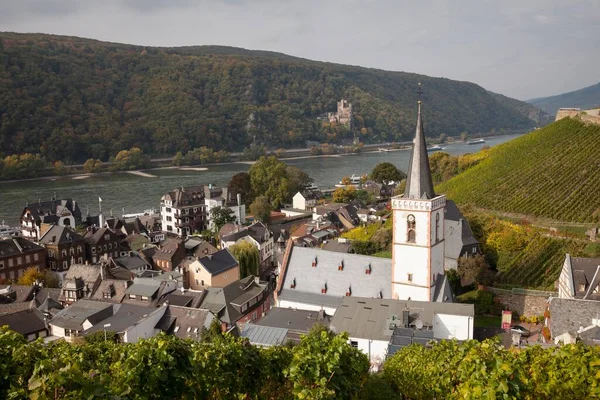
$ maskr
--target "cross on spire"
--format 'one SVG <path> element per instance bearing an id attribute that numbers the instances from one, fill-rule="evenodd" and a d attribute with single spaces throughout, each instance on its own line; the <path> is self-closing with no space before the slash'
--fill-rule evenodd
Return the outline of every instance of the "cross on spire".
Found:
<path id="1" fill-rule="evenodd" d="M 419 97 L 419 104 L 421 101 L 421 96 L 423 93 L 423 92 L 421 88 L 421 84 L 419 81 L 418 86 L 418 88 L 417 93 Z"/>

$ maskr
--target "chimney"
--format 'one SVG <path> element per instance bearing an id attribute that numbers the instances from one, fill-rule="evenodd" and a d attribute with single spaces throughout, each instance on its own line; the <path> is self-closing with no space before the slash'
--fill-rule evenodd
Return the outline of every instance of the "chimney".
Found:
<path id="1" fill-rule="evenodd" d="M 241 193 L 238 193 L 236 197 L 237 197 L 237 205 L 240 206 L 241 204 Z"/>
<path id="2" fill-rule="evenodd" d="M 104 217 L 102 213 L 103 212 L 100 212 L 98 217 L 99 219 L 99 226 L 100 228 L 104 227 L 105 221 L 104 222 Z"/>

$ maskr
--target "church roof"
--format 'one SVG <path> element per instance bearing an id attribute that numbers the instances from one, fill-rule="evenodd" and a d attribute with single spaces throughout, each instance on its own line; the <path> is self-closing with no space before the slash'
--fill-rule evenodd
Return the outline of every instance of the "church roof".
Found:
<path id="1" fill-rule="evenodd" d="M 431 199 L 435 197 L 434 189 L 431 175 L 423 126 L 421 114 L 421 101 L 418 102 L 418 113 L 415 137 L 411 154 L 407 179 L 404 195 L 406 198 L 421 199 Z"/>

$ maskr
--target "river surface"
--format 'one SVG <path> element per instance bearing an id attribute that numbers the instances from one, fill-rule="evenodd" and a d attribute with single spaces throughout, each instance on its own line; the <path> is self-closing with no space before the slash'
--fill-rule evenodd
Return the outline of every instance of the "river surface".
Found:
<path id="1" fill-rule="evenodd" d="M 158 211 L 161 196 L 176 187 L 206 184 L 226 185 L 235 173 L 246 171 L 251 167 L 249 163 L 240 162 L 223 165 L 208 166 L 206 170 L 202 171 L 171 169 L 155 169 L 147 172 L 157 177 L 152 178 L 123 173 L 93 175 L 85 179 L 76 179 L 69 177 L 47 180 L 0 183 L 0 221 L 13 226 L 18 225 L 21 213 L 26 203 L 49 200 L 54 196 L 58 198 L 73 198 L 78 202 L 84 217 L 89 209 L 90 214 L 98 215 L 98 198 L 101 197 L 104 214 L 109 216 L 111 209 L 115 216 L 120 216 L 123 212 L 128 213 L 140 212 L 155 207 Z M 345 176 L 362 175 L 370 172 L 377 163 L 386 161 L 393 163 L 406 173 L 411 152 L 407 149 L 385 152 L 378 152 L 292 159 L 284 161 L 289 165 L 294 165 L 308 173 L 315 181 L 316 185 L 323 189 L 332 187 Z M 461 142 L 443 145 L 444 151 L 454 155 L 476 152 L 484 146 L 493 146 L 510 140 L 521 135 L 506 135 L 486 139 L 486 143 L 479 145 L 467 145 Z"/>

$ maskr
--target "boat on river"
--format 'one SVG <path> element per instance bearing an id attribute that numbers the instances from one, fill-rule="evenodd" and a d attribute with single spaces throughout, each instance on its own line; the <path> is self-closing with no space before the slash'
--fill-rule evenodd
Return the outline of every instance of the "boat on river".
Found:
<path id="1" fill-rule="evenodd" d="M 361 181 L 361 177 L 354 174 L 349 178 L 350 182 L 349 184 L 352 185 L 356 186 L 360 185 Z M 340 181 L 339 183 L 334 186 L 337 188 L 345 188 L 347 185 L 342 182 L 344 181 Z"/>
<path id="2" fill-rule="evenodd" d="M 428 148 L 427 149 L 428 152 L 432 152 L 439 151 L 444 149 L 445 148 L 438 145 L 435 145 Z"/>
<path id="3" fill-rule="evenodd" d="M 467 145 L 473 145 L 486 143 L 487 142 L 483 139 L 480 139 L 476 140 L 471 140 L 466 142 Z"/>
<path id="4" fill-rule="evenodd" d="M 8 225 L 4 224 L 4 219 L 0 225 L 0 237 L 5 236 L 19 236 L 21 232 L 20 228 L 16 227 L 12 227 Z"/>

